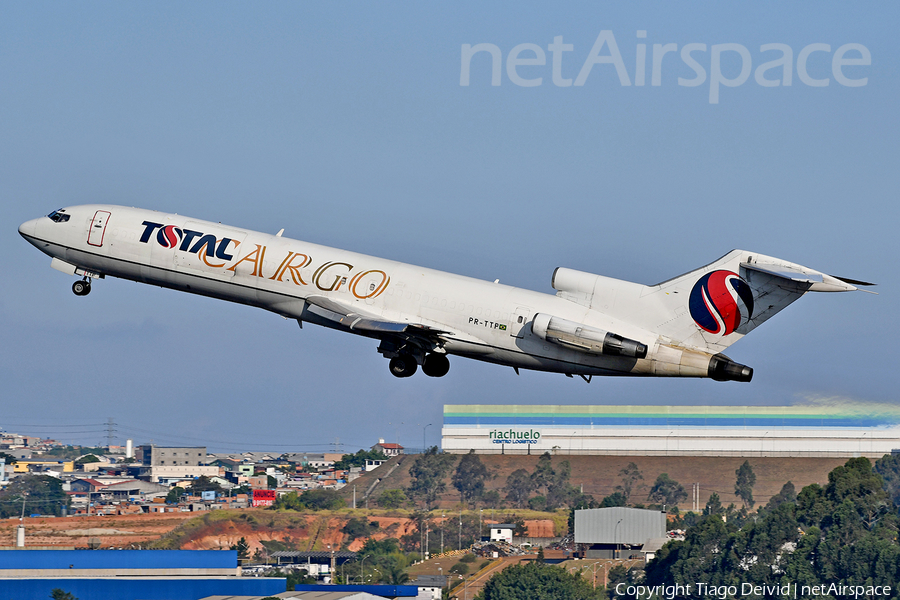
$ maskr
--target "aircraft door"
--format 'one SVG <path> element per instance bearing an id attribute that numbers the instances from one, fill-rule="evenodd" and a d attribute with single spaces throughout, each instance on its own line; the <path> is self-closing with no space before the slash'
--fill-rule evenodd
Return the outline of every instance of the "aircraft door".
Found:
<path id="1" fill-rule="evenodd" d="M 527 307 L 517 307 L 510 320 L 509 332 L 511 337 L 524 338 L 526 333 L 525 325 L 531 315 L 531 309 Z"/>
<path id="2" fill-rule="evenodd" d="M 88 237 L 87 241 L 89 245 L 100 247 L 104 244 L 103 243 L 105 232 L 111 213 L 103 210 L 97 210 L 89 226 Z"/>

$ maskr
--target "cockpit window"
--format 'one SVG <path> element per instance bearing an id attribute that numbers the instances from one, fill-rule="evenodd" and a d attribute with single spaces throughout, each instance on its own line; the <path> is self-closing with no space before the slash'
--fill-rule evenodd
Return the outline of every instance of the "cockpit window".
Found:
<path id="1" fill-rule="evenodd" d="M 70 215 L 64 213 L 62 209 L 49 213 L 48 217 L 55 222 L 59 223 L 69 221 Z"/>

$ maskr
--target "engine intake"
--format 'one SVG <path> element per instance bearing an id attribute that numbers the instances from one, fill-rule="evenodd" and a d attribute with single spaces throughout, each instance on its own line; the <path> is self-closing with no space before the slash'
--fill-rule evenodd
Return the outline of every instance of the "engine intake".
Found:
<path id="1" fill-rule="evenodd" d="M 539 312 L 532 321 L 532 332 L 543 340 L 576 350 L 591 354 L 611 356 L 621 356 L 642 359 L 647 357 L 648 347 L 644 344 L 598 328 L 591 327 L 575 322 L 545 314 Z"/>

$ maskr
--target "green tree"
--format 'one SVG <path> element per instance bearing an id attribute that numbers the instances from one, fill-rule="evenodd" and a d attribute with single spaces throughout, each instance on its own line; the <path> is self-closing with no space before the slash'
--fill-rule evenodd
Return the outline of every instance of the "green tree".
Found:
<path id="1" fill-rule="evenodd" d="M 231 495 L 235 496 L 239 494 L 243 494 L 252 495 L 252 488 L 247 484 L 243 484 L 237 487 L 231 489 Z"/>
<path id="2" fill-rule="evenodd" d="M 351 518 L 344 526 L 341 530 L 344 534 L 348 536 L 351 541 L 361 537 L 367 537 L 380 527 L 376 521 L 370 522 L 366 519 L 356 518 Z"/>
<path id="3" fill-rule="evenodd" d="M 624 494 L 627 503 L 638 481 L 643 481 L 643 475 L 641 471 L 634 462 L 629 462 L 628 465 L 619 471 L 619 475 L 622 479 L 622 483 L 614 488 Z"/>
<path id="4" fill-rule="evenodd" d="M 13 464 L 17 462 L 17 459 L 13 456 L 9 454 L 4 452 L 0 452 L 0 459 L 6 460 L 5 461 L 5 465 L 9 465 Z"/>
<path id="5" fill-rule="evenodd" d="M 884 488 L 888 493 L 894 504 L 900 506 L 900 454 L 887 454 L 875 462 L 874 471 L 882 477 L 884 484 Z"/>
<path id="6" fill-rule="evenodd" d="M 237 556 L 239 561 L 249 559 L 250 556 L 249 551 L 249 544 L 243 536 L 234 545 L 230 546 L 231 550 L 237 550 Z"/>
<path id="7" fill-rule="evenodd" d="M 648 495 L 648 499 L 653 502 L 671 507 L 677 506 L 677 503 L 687 498 L 687 494 L 681 484 L 669 477 L 668 473 L 661 473 L 655 481 Z"/>
<path id="8" fill-rule="evenodd" d="M 224 490 L 219 483 L 204 475 L 202 475 L 192 481 L 191 485 L 186 490 L 192 495 L 199 495 L 205 491 L 214 491 L 220 493 Z"/>
<path id="9" fill-rule="evenodd" d="M 531 475 L 532 488 L 538 491 L 544 491 L 544 500 L 543 505 L 545 510 L 552 510 L 562 506 L 572 506 L 577 502 L 580 495 L 580 491 L 569 483 L 571 468 L 568 461 L 562 461 L 554 467 L 552 463 L 552 457 L 549 452 L 545 452 L 539 459 L 535 470 Z M 529 506 L 540 503 L 537 499 L 534 503 L 529 502 Z"/>
<path id="10" fill-rule="evenodd" d="M 426 508 L 433 506 L 438 498 L 446 489 L 445 479 L 455 459 L 453 455 L 440 452 L 437 446 L 433 446 L 424 453 L 418 456 L 408 472 L 412 480 L 407 492 L 411 498 L 421 498 Z"/>
<path id="11" fill-rule="evenodd" d="M 306 491 L 299 495 L 294 491 L 278 496 L 270 509 L 277 510 L 292 510 L 296 511 L 309 510 L 336 510 L 345 507 L 346 503 L 336 490 L 320 489 L 312 489 Z"/>
<path id="12" fill-rule="evenodd" d="M 527 503 L 528 508 L 535 511 L 544 511 L 548 509 L 547 497 L 539 495 L 529 499 Z"/>
<path id="13" fill-rule="evenodd" d="M 381 493 L 377 499 L 378 505 L 383 508 L 394 509 L 400 508 L 406 505 L 409 501 L 402 489 L 390 489 Z"/>
<path id="14" fill-rule="evenodd" d="M 182 496 L 186 494 L 186 490 L 179 486 L 173 486 L 169 491 L 165 499 L 166 503 L 172 504 L 176 504 L 182 500 Z"/>
<path id="15" fill-rule="evenodd" d="M 510 474 L 507 478 L 505 490 L 506 490 L 506 499 L 514 504 L 517 508 L 522 508 L 526 506 L 528 499 L 534 488 L 533 482 L 528 472 L 524 469 L 517 469 Z"/>
<path id="16" fill-rule="evenodd" d="M 616 492 L 603 498 L 600 503 L 600 508 L 615 507 L 621 507 L 626 506 L 627 500 L 627 496 L 622 492 Z"/>
<path id="17" fill-rule="evenodd" d="M 409 580 L 409 575 L 405 570 L 397 565 L 390 565 L 385 573 L 387 581 L 390 585 L 405 585 Z"/>
<path id="18" fill-rule="evenodd" d="M 52 589 L 49 597 L 55 600 L 79 600 L 71 593 L 63 590 L 59 588 Z"/>
<path id="19" fill-rule="evenodd" d="M 385 461 L 389 458 L 381 452 L 361 449 L 354 454 L 346 454 L 338 461 L 334 463 L 334 469 L 348 470 L 354 467 L 365 467 L 367 460 L 372 460 Z"/>
<path id="20" fill-rule="evenodd" d="M 710 496 L 703 510 L 703 515 L 721 515 L 726 512 L 721 503 L 719 495 L 714 491 Z"/>
<path id="21" fill-rule="evenodd" d="M 63 490 L 61 481 L 51 476 L 28 474 L 14 478 L 5 489 L 0 490 L 0 518 L 19 517 L 23 506 L 23 500 L 25 500 L 25 514 L 61 515 L 61 508 L 69 505 L 68 497 Z"/>
<path id="22" fill-rule="evenodd" d="M 300 501 L 305 508 L 311 510 L 336 510 L 345 507 L 346 503 L 336 490 L 324 489 L 313 489 L 303 492 L 300 496 Z"/>
<path id="23" fill-rule="evenodd" d="M 82 456 L 75 461 L 75 465 L 81 465 L 94 463 L 101 462 L 100 458 L 93 454 L 87 454 Z"/>
<path id="24" fill-rule="evenodd" d="M 841 585 L 892 586 L 900 579 L 900 549 L 895 542 L 900 526 L 895 506 L 882 486 L 882 480 L 866 458 L 855 458 L 830 472 L 828 485 L 824 487 L 815 484 L 805 487 L 793 502 L 786 500 L 767 507 L 753 519 L 729 518 L 727 525 L 716 515 L 706 516 L 688 530 L 684 541 L 667 543 L 646 568 L 645 584 L 649 586 L 703 581 L 713 585 L 774 585 L 795 584 L 799 587 L 827 582 Z M 797 595 L 806 600 L 814 597 Z"/>
<path id="25" fill-rule="evenodd" d="M 490 508 L 499 508 L 503 506 L 503 502 L 500 493 L 496 490 L 482 491 L 479 498 L 482 506 Z"/>
<path id="26" fill-rule="evenodd" d="M 568 600 L 599 600 L 604 597 L 602 590 L 594 590 L 590 583 L 579 575 L 569 573 L 563 568 L 546 564 L 524 563 L 506 568 L 495 575 L 487 582 L 483 590 L 476 596 L 476 600 L 515 600 L 519 598 L 533 600 L 558 600 L 564 598 Z"/>
<path id="27" fill-rule="evenodd" d="M 773 509 L 784 503 L 795 503 L 797 499 L 797 494 L 795 490 L 795 486 L 789 481 L 783 485 L 779 493 L 771 497 L 765 508 L 769 510 Z"/>
<path id="28" fill-rule="evenodd" d="M 745 507 L 752 508 L 755 503 L 752 492 L 753 487 L 756 482 L 756 476 L 749 462 L 746 459 L 743 464 L 735 471 L 736 476 L 735 491 L 735 495 L 741 499 Z"/>
<path id="29" fill-rule="evenodd" d="M 488 470 L 474 450 L 470 450 L 470 452 L 462 457 L 459 462 L 451 481 L 452 485 L 460 492 L 460 502 L 466 504 L 472 500 L 479 497 L 483 491 L 485 479 L 489 476 Z"/>

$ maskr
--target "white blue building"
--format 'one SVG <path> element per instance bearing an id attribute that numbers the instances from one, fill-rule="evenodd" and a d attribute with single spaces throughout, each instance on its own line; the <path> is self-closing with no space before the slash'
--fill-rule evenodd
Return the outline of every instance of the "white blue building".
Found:
<path id="1" fill-rule="evenodd" d="M 490 405 L 445 405 L 441 447 L 449 453 L 465 453 L 472 449 L 477 453 L 540 454 L 548 451 L 565 454 L 660 456 L 700 456 L 879 457 L 900 448 L 900 410 L 884 406 L 658 406 Z"/>

